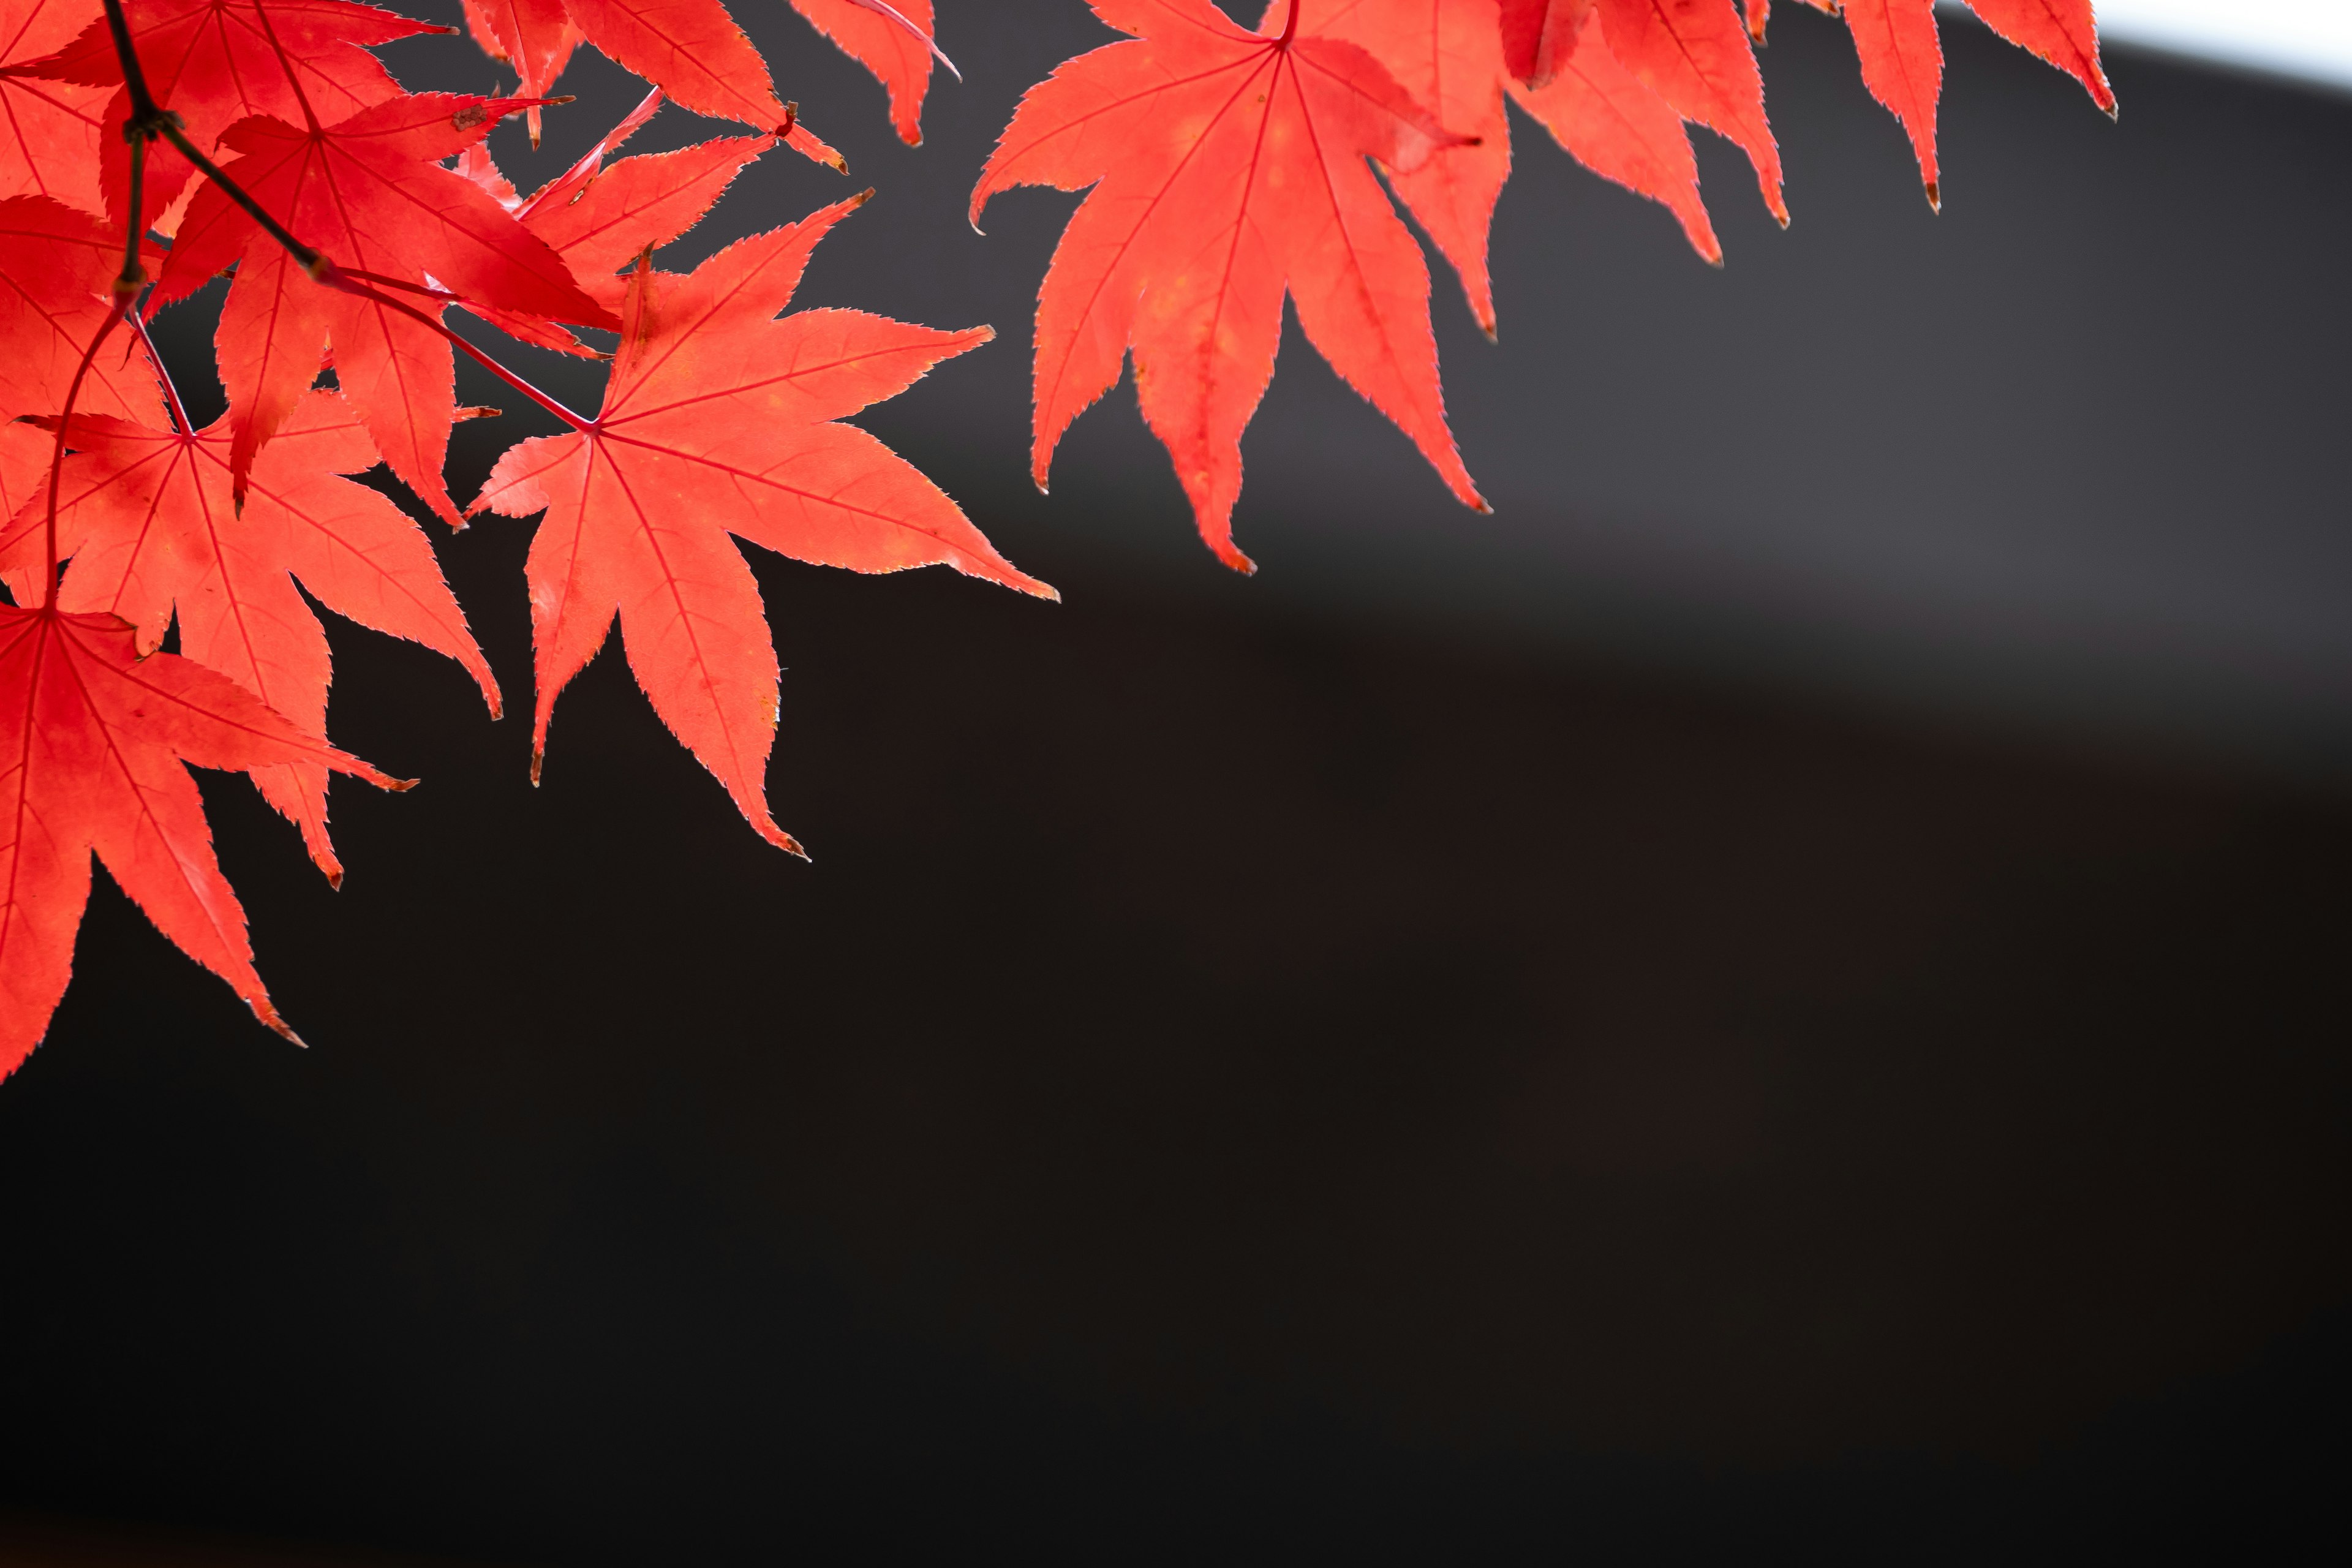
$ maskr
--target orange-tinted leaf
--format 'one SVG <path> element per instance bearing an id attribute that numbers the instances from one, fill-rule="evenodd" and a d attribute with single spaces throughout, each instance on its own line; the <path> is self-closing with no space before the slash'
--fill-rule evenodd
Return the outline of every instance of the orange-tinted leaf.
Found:
<path id="1" fill-rule="evenodd" d="M 1762 84 L 1748 37 L 1732 0 L 1599 0 L 1606 37 L 1612 53 L 1683 118 L 1707 125 L 1740 146 L 1752 162 L 1768 210 L 1785 226 L 1788 221 L 1779 153 L 1765 114 Z"/>
<path id="2" fill-rule="evenodd" d="M 1567 55 L 1572 52 L 1585 16 L 1591 12 L 1594 0 L 1500 0 L 1499 43 L 1508 73 L 1525 86 L 1538 88 L 1549 82 Z"/>
<path id="3" fill-rule="evenodd" d="M 394 782 L 271 710 L 229 678 L 171 653 L 140 657 L 131 627 L 110 615 L 68 615 L 0 605 L 0 1076 L 13 1071 L 39 1041 L 69 978 L 74 938 L 87 898 L 92 852 L 168 939 L 228 983 L 265 1024 L 290 1037 L 254 968 L 244 913 L 216 862 L 197 789 L 183 763 L 251 772 L 297 764 L 330 768 L 395 788 Z"/>
<path id="4" fill-rule="evenodd" d="M 1302 29 L 1360 43 L 1449 130 L 1476 138 L 1475 144 L 1448 149 L 1410 173 L 1391 174 L 1390 184 L 1455 268 L 1480 323 L 1492 336 L 1496 323 L 1486 258 L 1487 236 L 1496 198 L 1510 172 L 1509 128 L 1503 103 L 1506 87 L 1571 153 L 1595 171 L 1672 208 L 1702 257 L 1719 263 L 1720 252 L 1698 195 L 1696 166 L 1680 118 L 1610 54 L 1591 5 L 1580 9 L 1573 34 L 1547 41 L 1546 87 L 1530 92 L 1517 80 L 1508 61 L 1508 31 L 1497 34 L 1494 0 L 1302 0 Z M 1288 0 L 1273 0 L 1267 20 L 1278 26 Z"/>
<path id="5" fill-rule="evenodd" d="M 463 0 L 469 32 L 486 53 L 512 66 L 519 74 L 519 96 L 540 98 L 549 96 L 582 37 L 562 0 Z M 541 143 L 541 106 L 534 105 L 526 111 L 528 132 L 534 149 Z"/>
<path id="6" fill-rule="evenodd" d="M 107 88 L 41 79 L 26 68 L 74 39 L 100 12 L 98 0 L 0 0 L 0 197 L 40 194 L 94 214 L 104 209 L 98 179 L 101 115 L 110 93 Z"/>
<path id="7" fill-rule="evenodd" d="M 921 142 L 920 117 L 935 48 L 929 38 L 934 26 L 931 0 L 901 0 L 890 7 L 907 26 L 864 0 L 792 0 L 793 8 L 850 56 L 866 67 L 887 90 L 893 123 L 902 140 L 910 145 Z"/>
<path id="8" fill-rule="evenodd" d="M 1845 0 L 1844 15 L 1856 48 L 1864 81 L 1878 101 L 1893 112 L 1910 136 L 1931 205 L 1941 205 L 1936 141 L 1936 118 L 1942 72 L 1942 58 L 1932 0 Z"/>
<path id="9" fill-rule="evenodd" d="M 208 153 L 229 125 L 257 113 L 299 122 L 313 114 L 329 122 L 397 96 L 400 88 L 365 47 L 441 28 L 346 0 L 125 0 L 126 14 L 146 81 L 159 106 L 180 114 L 191 140 Z M 45 68 L 58 79 L 120 87 L 122 78 L 108 26 L 100 16 Z M 101 180 L 110 214 L 121 222 L 128 189 L 128 144 L 117 130 L 128 117 L 128 95 L 117 92 L 106 110 Z M 159 214 L 185 185 L 194 170 L 167 142 L 157 141 L 149 148 L 144 189 L 148 215 Z"/>
<path id="10" fill-rule="evenodd" d="M 1532 92 L 1513 84 L 1513 95 L 1577 159 L 1596 173 L 1664 205 L 1675 215 L 1693 247 L 1709 261 L 1719 264 L 1723 254 L 1701 199 L 1696 163 L 1682 118 L 1628 69 L 1607 47 L 1601 17 L 1593 13 L 1581 25 L 1582 42 L 1568 54 L 1550 84 Z"/>
<path id="11" fill-rule="evenodd" d="M 788 121 L 785 105 L 777 98 L 765 62 L 718 0 L 566 0 L 572 18 L 587 39 L 616 62 L 661 89 L 667 96 L 698 113 L 747 123 L 773 132 Z M 838 153 L 795 121 L 786 142 L 808 156 L 838 168 L 846 166 Z"/>
<path id="12" fill-rule="evenodd" d="M 1969 0 L 1969 8 L 1993 31 L 2081 81 L 2099 107 L 2113 115 L 2116 109 L 2116 98 L 2101 67 L 2092 0 Z"/>
<path id="13" fill-rule="evenodd" d="M 1446 427 L 1428 309 L 1429 279 L 1418 247 L 1371 174 L 1368 158 L 1408 174 L 1438 148 L 1461 145 L 1360 47 L 1337 39 L 1245 31 L 1204 0 L 1092 0 L 1102 20 L 1136 37 L 1068 61 L 1025 96 L 972 195 L 973 218 L 994 193 L 1024 183 L 1092 191 L 1066 228 L 1041 293 L 1037 324 L 1033 475 L 1042 486 L 1061 432 L 1114 383 L 1130 349 L 1143 415 L 1171 453 L 1205 542 L 1231 566 L 1252 569 L 1232 540 L 1231 517 L 1241 482 L 1240 438 L 1272 374 L 1286 290 L 1308 337 L 1339 374 L 1405 430 L 1464 502 L 1483 507 Z"/>
<path id="14" fill-rule="evenodd" d="M 306 395 L 255 464 L 242 512 L 232 504 L 227 421 L 192 435 L 113 418 L 75 416 L 58 497 L 58 554 L 72 557 L 58 597 L 62 609 L 117 616 L 135 627 L 142 653 L 153 650 L 177 614 L 183 654 L 235 679 L 306 731 L 323 731 L 331 668 L 326 637 L 293 582 L 338 613 L 366 626 L 419 642 L 457 660 L 475 677 L 495 715 L 499 690 L 421 531 L 380 492 L 337 476 L 372 468 L 378 454 L 341 396 L 323 390 Z M 264 768 L 255 775 L 267 798 L 301 828 L 313 858 L 333 880 L 341 875 L 326 831 L 326 766 L 315 761 Z M 46 495 L 37 490 L 0 537 L 0 570 L 20 603 L 36 602 L 45 547 Z"/>
<path id="15" fill-rule="evenodd" d="M 571 169 L 512 207 L 518 219 L 558 252 L 591 299 L 617 311 L 627 286 L 616 274 L 645 250 L 668 244 L 697 224 L 744 167 L 777 142 L 772 136 L 713 139 L 668 153 L 625 159 L 604 168 L 601 159 L 636 127 L 625 121 Z M 593 353 L 560 328 L 539 318 L 480 308 L 476 313 L 524 341 L 575 355 Z"/>
<path id="16" fill-rule="evenodd" d="M 611 130 L 562 173 L 531 194 L 526 202 L 534 208 L 566 202 L 586 187 L 602 170 L 604 160 L 626 142 L 655 116 L 665 99 L 660 88 L 655 88 Z M 467 150 L 468 154 L 479 153 L 487 163 L 488 147 L 485 141 Z M 504 199 L 509 211 L 519 211 L 527 204 L 520 199 Z M 510 185 L 507 195 L 513 196 Z"/>
<path id="17" fill-rule="evenodd" d="M 44 196 L 17 196 L 0 202 L 0 419 L 58 412 L 86 348 L 109 313 L 109 289 L 122 262 L 122 233 L 94 216 Z M 160 392 L 152 369 L 127 334 L 116 338 L 92 363 L 77 406 L 97 412 L 159 420 L 163 413 Z"/>
<path id="18" fill-rule="evenodd" d="M 764 774 L 776 725 L 779 672 L 755 582 L 729 534 L 810 563 L 877 573 L 937 563 L 1036 594 L 1052 592 L 1007 563 L 941 491 L 865 431 L 834 422 L 903 390 L 940 360 L 988 341 L 988 329 L 947 333 L 848 310 L 811 310 L 777 318 L 795 289 L 810 249 L 858 200 L 729 247 L 686 277 L 636 272 L 602 412 L 588 430 L 522 442 L 503 456 L 473 508 L 521 518 L 544 510 L 529 558 L 537 681 L 534 773 L 557 695 L 604 643 L 617 613 L 631 668 L 664 721 L 725 786 L 752 826 L 774 845 L 796 850 L 765 805 Z"/>
<path id="19" fill-rule="evenodd" d="M 1450 148 L 1408 172 L 1391 172 L 1391 187 L 1416 216 L 1461 279 L 1475 317 L 1491 337 L 1496 327 L 1487 262 L 1487 237 L 1496 200 L 1510 173 L 1509 131 L 1504 102 L 1506 39 L 1497 34 L 1494 0 L 1300 0 L 1300 31 L 1359 44 L 1384 66 L 1401 88 L 1449 131 L 1475 140 L 1471 144 Z M 1260 28 L 1281 26 L 1289 0 L 1274 0 Z M 1550 9 L 1563 8 L 1570 0 L 1545 0 Z M 1546 71 L 1558 68 L 1546 52 Z"/>
<path id="20" fill-rule="evenodd" d="M 347 272 L 413 292 L 432 286 L 495 308 L 609 328 L 618 320 L 580 290 L 562 261 L 478 185 L 437 163 L 481 139 L 490 123 L 521 101 L 431 94 L 404 96 L 315 132 L 264 118 L 242 121 L 224 141 L 240 155 L 223 169 L 281 223 Z M 315 283 L 242 210 L 209 184 L 193 202 L 158 288 L 158 301 L 175 300 L 242 257 L 215 347 L 231 405 L 234 470 L 239 475 L 319 374 L 321 350 L 331 344 L 338 379 L 395 474 L 453 523 L 458 520 L 440 476 L 455 408 L 450 347 L 426 326 L 377 301 Z M 419 308 L 439 308 L 418 291 Z"/>

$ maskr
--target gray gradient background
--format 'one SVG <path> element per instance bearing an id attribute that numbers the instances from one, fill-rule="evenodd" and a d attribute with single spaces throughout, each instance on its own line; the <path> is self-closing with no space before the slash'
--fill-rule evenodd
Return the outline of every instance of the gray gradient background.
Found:
<path id="1" fill-rule="evenodd" d="M 1048 499 L 1025 480 L 1027 308 L 1072 197 L 1019 193 L 971 234 L 962 198 L 1020 88 L 1101 36 L 1074 0 L 949 0 L 946 38 L 970 79 L 936 89 L 924 149 L 897 146 L 874 85 L 774 4 L 743 15 L 854 180 L 771 155 L 672 265 L 871 182 L 881 194 L 818 250 L 803 298 L 1003 335 L 862 419 L 942 482 L 1015 561 L 1066 591 L 1055 607 L 938 572 L 868 580 L 751 554 L 786 671 L 772 797 L 814 867 L 760 846 L 606 650 L 559 707 L 544 788 L 527 785 L 528 721 L 490 724 L 454 665 L 332 620 L 337 741 L 425 786 L 333 796 L 350 882 L 331 894 L 243 780 L 206 778 L 206 800 L 278 1001 L 313 1048 L 285 1048 L 100 879 L 53 1033 L 0 1099 L 0 1502 L 530 1563 L 760 1562 L 797 1555 L 1307 1556 L 1958 1562 L 2276 1555 L 2298 1533 L 2340 1540 L 2352 1341 L 2352 793 L 2347 792 L 2341 256 L 2352 102 L 2118 52 L 2119 126 L 2067 81 L 1966 25 L 1950 27 L 1941 218 L 1833 24 L 1790 5 L 1765 63 L 1797 224 L 1780 234 L 1734 156 L 1700 139 L 1728 268 L 1696 262 L 1664 214 L 1580 172 L 1527 129 L 1496 230 L 1503 341 L 1486 344 L 1443 279 L 1435 311 L 1458 432 L 1498 515 L 1474 517 L 1294 338 L 1247 447 L 1246 582 L 1211 561 L 1124 389 L 1075 427 Z M 515 710 L 530 703 L 523 521 L 435 540 Z M 536 164 L 500 130 L 519 177 L 548 174 L 635 100 L 636 84 L 588 58 Z M 460 38 L 389 51 L 413 83 L 488 88 L 496 73 Z M 457 490 L 541 418 L 526 410 L 459 428 Z M 166 316 L 167 348 L 201 397 L 207 304 Z M 593 401 L 594 373 L 516 352 L 566 398 Z M 666 112 L 644 147 L 698 133 Z"/>

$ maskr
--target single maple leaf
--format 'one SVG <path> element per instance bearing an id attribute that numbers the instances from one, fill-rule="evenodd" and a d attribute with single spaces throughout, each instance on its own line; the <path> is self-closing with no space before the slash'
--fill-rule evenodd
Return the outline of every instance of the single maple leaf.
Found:
<path id="1" fill-rule="evenodd" d="M 1463 502 L 1485 510 L 1445 424 L 1423 256 L 1373 175 L 1368 159 L 1409 175 L 1434 151 L 1468 143 L 1420 107 L 1360 45 L 1298 33 L 1293 18 L 1273 36 L 1245 30 L 1204 0 L 1091 0 L 1104 22 L 1135 37 L 1066 62 L 1025 95 L 972 194 L 973 222 L 992 195 L 1020 184 L 1092 189 L 1065 231 L 1041 292 L 1036 333 L 1033 478 L 1045 486 L 1054 448 L 1069 422 L 1112 386 L 1130 349 L 1142 413 L 1171 454 L 1204 540 L 1229 566 L 1255 569 L 1232 541 L 1231 515 L 1243 476 L 1238 442 L 1273 373 L 1286 290 L 1309 339 L 1339 373 L 1409 435 Z"/>
<path id="2" fill-rule="evenodd" d="M 482 138 L 490 124 L 523 101 L 423 93 L 371 107 L 334 125 L 304 128 L 261 117 L 239 122 L 223 140 L 239 154 L 222 170 L 278 221 L 347 274 L 410 295 L 430 314 L 441 308 L 429 288 L 504 310 L 611 328 L 618 320 L 580 290 L 562 261 L 479 186 L 438 163 Z M 373 300 L 317 282 L 217 186 L 207 183 L 192 204 L 156 290 L 158 306 L 190 294 L 214 274 L 241 261 L 215 339 L 216 359 L 231 403 L 232 467 L 238 491 L 255 454 L 312 384 L 331 344 L 337 377 L 394 473 L 449 522 L 461 523 L 440 473 L 456 410 L 450 344 L 429 326 Z"/>
<path id="3" fill-rule="evenodd" d="M 2117 102 L 2102 68 L 2092 0 L 1967 0 L 1970 10 L 1996 33 L 2080 81 L 2099 108 L 2115 116 Z"/>
<path id="4" fill-rule="evenodd" d="M 121 228 L 46 196 L 27 195 L 0 200 L 0 420 L 58 412 L 89 342 L 110 313 L 110 285 L 122 265 L 123 245 Z M 80 390 L 79 407 L 136 418 L 162 418 L 163 404 L 153 369 L 127 334 L 100 349 Z"/>
<path id="5" fill-rule="evenodd" d="M 13 1071 L 39 1041 L 69 979 L 73 942 L 89 891 L 93 851 L 159 929 L 183 951 L 226 980 L 263 1023 L 293 1039 L 255 970 L 244 912 L 215 859 L 198 791 L 184 764 L 250 772 L 308 764 L 355 774 L 384 788 L 406 787 L 278 714 L 227 677 L 174 654 L 140 655 L 131 628 L 115 617 L 0 605 L 0 1077 Z"/>
<path id="6" fill-rule="evenodd" d="M 476 679 L 494 716 L 500 710 L 498 688 L 421 530 L 382 493 L 338 476 L 373 468 L 378 454 L 342 396 L 324 390 L 307 393 L 255 463 L 242 512 L 232 504 L 227 420 L 194 433 L 76 414 L 58 489 L 57 555 L 72 560 L 57 596 L 64 611 L 111 614 L 132 626 L 142 656 L 158 647 L 177 613 L 182 654 L 232 679 L 309 732 L 322 732 L 331 669 L 326 635 L 294 584 L 352 621 L 425 645 L 458 661 Z M 338 885 L 342 872 L 327 833 L 327 768 L 315 760 L 259 769 L 255 776 L 267 799 L 300 828 L 315 862 Z M 0 571 L 19 603 L 37 603 L 47 510 L 46 485 L 36 488 L 0 538 Z"/>
<path id="7" fill-rule="evenodd" d="M 989 341 L 988 328 L 949 333 L 850 310 L 810 310 L 782 317 L 813 247 L 862 196 L 727 247 L 684 277 L 639 269 L 632 278 L 623 331 L 600 414 L 569 435 L 524 440 L 503 456 L 472 508 L 522 518 L 544 510 L 528 559 L 537 680 L 532 763 L 536 780 L 555 698 L 603 644 L 617 613 L 629 664 L 662 720 L 719 780 L 763 838 L 798 853 L 765 805 L 764 776 L 777 720 L 779 670 L 756 584 L 730 535 L 799 560 L 873 574 L 938 563 L 1048 598 L 1054 591 L 1007 563 L 947 496 L 867 432 L 835 421 L 904 390 L 938 362 Z"/>
<path id="8" fill-rule="evenodd" d="M 126 18 L 149 90 L 159 107 L 178 114 L 192 142 L 209 153 L 229 125 L 255 114 L 293 121 L 315 115 L 331 122 L 400 95 L 399 86 L 366 47 L 447 29 L 344 0 L 124 0 Z M 101 16 L 42 67 L 54 79 L 121 89 L 123 78 L 109 26 Z M 116 90 L 106 111 L 100 174 L 108 211 L 119 223 L 128 217 L 129 144 L 119 130 L 130 116 L 127 90 Z M 173 204 L 194 171 L 168 142 L 159 139 L 149 144 L 143 177 L 142 218 L 151 221 Z"/>
<path id="9" fill-rule="evenodd" d="M 1767 208 L 1785 227 L 1790 217 L 1782 196 L 1780 159 L 1765 114 L 1762 85 L 1749 36 L 1732 0 L 1597 0 L 1611 51 L 1684 119 L 1705 124 L 1741 147 L 1752 163 Z"/>
<path id="10" fill-rule="evenodd" d="M 1936 118 L 1941 82 L 1943 60 L 1932 0 L 1844 0 L 1844 17 L 1853 40 L 1864 81 L 1875 99 L 1896 117 L 1912 142 L 1929 204 L 1940 210 L 1940 180 L 1936 144 Z"/>
<path id="11" fill-rule="evenodd" d="M 515 68 L 520 79 L 518 96 L 545 99 L 551 91 L 583 37 L 562 0 L 463 0 L 469 32 L 487 54 Z M 530 144 L 536 150 L 541 140 L 541 107 L 536 104 L 525 112 Z"/>
<path id="12" fill-rule="evenodd" d="M 1498 40 L 1509 75 L 1524 85 L 1538 89 L 1550 81 L 1566 53 L 1573 51 L 1582 22 L 1592 7 L 1593 0 L 1500 0 Z"/>
<path id="13" fill-rule="evenodd" d="M 1668 205 L 1702 257 L 1719 264 L 1721 253 L 1699 196 L 1696 166 L 1682 120 L 1610 55 L 1589 2 L 1581 7 L 1573 35 L 1547 41 L 1543 88 L 1528 89 L 1508 62 L 1508 33 L 1497 29 L 1496 0 L 1301 0 L 1301 30 L 1359 43 L 1385 65 L 1401 86 L 1449 129 L 1475 138 L 1475 144 L 1450 149 L 1409 173 L 1391 173 L 1389 184 L 1460 276 L 1475 316 L 1491 338 L 1496 328 L 1486 251 L 1492 215 L 1512 165 L 1506 89 L 1572 154 L 1595 172 Z M 1277 24 L 1286 0 L 1273 0 L 1267 19 Z"/>
<path id="14" fill-rule="evenodd" d="M 896 5 L 877 0 L 791 0 L 794 9 L 845 52 L 861 63 L 883 84 L 888 96 L 892 121 L 902 141 L 912 146 L 921 142 L 920 116 L 934 56 L 944 61 L 932 39 L 933 10 L 930 0 L 904 0 Z"/>
<path id="15" fill-rule="evenodd" d="M 104 210 L 99 174 L 101 116 L 110 92 L 102 87 L 45 79 L 37 73 L 46 56 L 72 40 L 100 12 L 97 0 L 0 0 L 0 197 L 39 194 L 93 213 Z"/>

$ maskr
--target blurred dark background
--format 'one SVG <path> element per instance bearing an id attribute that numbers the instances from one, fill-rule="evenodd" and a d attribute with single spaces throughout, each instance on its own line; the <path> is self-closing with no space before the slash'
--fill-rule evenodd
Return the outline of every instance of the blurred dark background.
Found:
<path id="1" fill-rule="evenodd" d="M 728 1562 L 1011 1547 L 1118 1558 L 1466 1552 L 1652 1562 L 1759 1554 L 1940 1563 L 2346 1544 L 2352 1146 L 2352 539 L 2343 499 L 2352 100 L 2114 49 L 2117 125 L 2072 83 L 1961 20 L 1946 24 L 1945 214 L 1929 215 L 1900 132 L 1862 89 L 1841 26 L 1790 6 L 1764 62 L 1796 223 L 1780 234 L 1727 146 L 1698 138 L 1728 268 L 1696 262 L 1664 213 L 1580 171 L 1524 120 L 1495 236 L 1503 338 L 1487 345 L 1443 274 L 1435 310 L 1455 428 L 1497 516 L 1469 515 L 1293 333 L 1248 448 L 1238 536 L 1264 570 L 1244 582 L 1209 559 L 1125 389 L 1076 426 L 1046 500 L 1025 483 L 1027 312 L 1071 197 L 1016 193 L 971 232 L 961 201 L 1019 90 L 1104 34 L 1076 0 L 946 0 L 941 37 L 968 79 L 935 85 L 920 150 L 890 138 L 878 88 L 780 5 L 739 11 L 853 180 L 772 154 L 670 265 L 871 183 L 881 194 L 819 251 L 803 298 L 1003 335 L 866 418 L 1068 602 L 1051 607 L 940 572 L 870 580 L 755 557 L 786 673 L 772 798 L 814 866 L 767 849 L 656 720 L 611 647 L 562 701 L 541 791 L 526 784 L 527 719 L 491 724 L 453 664 L 336 622 L 336 739 L 425 787 L 335 796 L 350 883 L 333 895 L 244 781 L 206 776 L 216 831 L 278 1003 L 313 1048 L 287 1048 L 101 880 L 50 1037 L 0 1097 L 0 1506 L 514 1563 Z M 495 519 L 436 542 L 516 710 L 530 701 L 524 524 Z M 566 163 L 641 90 L 584 54 L 536 159 L 508 127 L 494 144 L 526 186 Z M 457 37 L 389 49 L 409 85 L 488 89 L 507 78 Z M 460 427 L 459 496 L 532 415 Z M 202 382 L 214 293 L 165 319 L 176 363 Z M 513 350 L 553 390 L 593 404 L 593 374 Z M 692 140 L 698 122 L 667 109 L 637 150 Z"/>

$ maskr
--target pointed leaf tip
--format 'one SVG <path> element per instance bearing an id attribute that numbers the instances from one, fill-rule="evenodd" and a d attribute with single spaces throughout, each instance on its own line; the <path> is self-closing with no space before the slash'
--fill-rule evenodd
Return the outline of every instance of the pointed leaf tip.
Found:
<path id="1" fill-rule="evenodd" d="M 277 1012 L 266 997 L 249 997 L 248 1004 L 259 1022 L 298 1047 L 308 1049 L 307 1044 Z"/>

